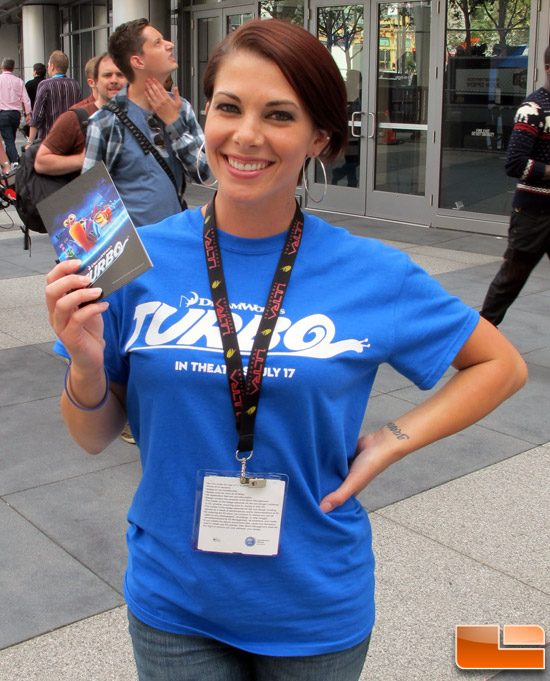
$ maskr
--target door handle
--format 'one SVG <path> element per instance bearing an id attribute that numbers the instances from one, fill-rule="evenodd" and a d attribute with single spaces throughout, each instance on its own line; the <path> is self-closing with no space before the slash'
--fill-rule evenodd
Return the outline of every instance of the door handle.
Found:
<path id="1" fill-rule="evenodd" d="M 360 129 L 361 127 L 361 122 L 360 118 L 363 114 L 363 112 L 359 111 L 357 112 L 353 112 L 351 118 L 351 136 L 354 138 L 362 138 L 362 137 L 361 133 L 357 134 L 355 131 L 355 126 L 357 122 L 359 126 Z M 360 117 L 358 121 L 356 117 Z"/>
<path id="2" fill-rule="evenodd" d="M 376 120 L 375 115 L 373 112 L 369 112 L 369 117 L 371 117 L 372 123 L 372 133 L 367 135 L 368 139 L 373 139 L 375 135 L 376 124 Z"/>

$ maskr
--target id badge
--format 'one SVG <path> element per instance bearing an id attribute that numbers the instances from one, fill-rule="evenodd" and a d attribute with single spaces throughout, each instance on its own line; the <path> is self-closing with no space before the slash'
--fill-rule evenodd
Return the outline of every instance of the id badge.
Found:
<path id="1" fill-rule="evenodd" d="M 199 470 L 197 480 L 197 489 L 192 544 L 195 550 L 211 552 L 265 556 L 276 556 L 279 551 L 280 537 L 288 477 L 283 474 L 266 473 L 254 474 L 244 485 L 241 477 L 238 473 L 225 471 Z"/>

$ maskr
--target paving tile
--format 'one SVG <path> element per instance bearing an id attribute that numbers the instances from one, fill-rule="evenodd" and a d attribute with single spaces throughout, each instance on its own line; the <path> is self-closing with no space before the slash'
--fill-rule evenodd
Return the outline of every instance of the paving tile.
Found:
<path id="1" fill-rule="evenodd" d="M 491 236 L 479 234 L 466 234 L 462 234 L 446 242 L 447 247 L 455 250 L 476 253 L 482 253 L 487 255 L 502 256 L 506 248 L 507 241 L 506 238 L 498 236 Z"/>
<path id="2" fill-rule="evenodd" d="M 53 483 L 32 488 L 23 492 L 2 496 L 6 502 L 53 541 L 86 566 L 114 589 L 122 594 L 124 573 L 127 560 L 126 532 L 127 528 L 126 516 L 141 474 L 140 462 L 131 462 Z"/>
<path id="3" fill-rule="evenodd" d="M 524 358 L 528 365 L 538 365 L 550 368 L 550 345 L 546 345 L 546 346 L 528 353 L 524 354 Z M 533 369 L 531 366 L 531 372 Z"/>
<path id="4" fill-rule="evenodd" d="M 376 238 L 382 240 L 388 239 L 398 242 L 412 243 L 420 245 L 431 245 L 444 244 L 453 239 L 455 233 L 449 233 L 444 230 L 437 230 L 415 225 L 401 225 L 387 221 L 371 219 L 363 219 L 356 217 L 350 217 L 338 215 L 331 216 L 323 213 L 320 217 L 335 225 L 344 227 L 354 234 L 365 237 Z M 315 214 L 315 212 L 308 209 L 310 213 Z"/>
<path id="5" fill-rule="evenodd" d="M 122 603 L 122 597 L 88 569 L 59 547 L 3 502 L 0 502 L 0 601 L 2 605 L 2 625 L 0 629 L 0 649 L 39 635 L 56 628 L 112 608 Z"/>
<path id="6" fill-rule="evenodd" d="M 13 238 L 22 238 L 23 232 L 20 226 L 20 222 L 16 212 L 3 209 L 0 212 L 0 240 L 7 240 Z"/>
<path id="7" fill-rule="evenodd" d="M 550 514 L 550 444 L 533 449 L 416 496 L 379 510 L 381 515 L 456 551 L 536 589 L 550 597 L 550 545 L 546 531 Z M 539 623 L 526 620 L 525 624 Z"/>
<path id="8" fill-rule="evenodd" d="M 508 311 L 503 321 L 499 326 L 499 330 L 509 339 L 522 354 L 528 353 L 534 350 L 540 349 L 542 340 L 548 339 L 548 323 L 549 315 L 540 315 L 525 311 L 514 305 Z"/>
<path id="9" fill-rule="evenodd" d="M 446 259 L 457 264 L 468 266 L 477 266 L 501 261 L 500 256 L 476 253 L 463 251 L 440 247 L 419 246 L 415 246 L 407 251 L 410 254 L 430 256 L 435 256 L 439 258 Z"/>
<path id="10" fill-rule="evenodd" d="M 8 310 L 0 310 L 0 329 L 6 334 L 20 341 L 21 345 L 28 345 L 50 341 L 55 341 L 56 336 L 48 321 L 48 312 L 45 304 L 42 302 L 36 305 L 21 306 L 15 313 L 14 309 Z"/>
<path id="11" fill-rule="evenodd" d="M 112 443 L 103 453 L 93 456 L 85 452 L 72 441 L 62 421 L 59 406 L 59 397 L 53 397 L 0 408 L 0 496 L 79 476 L 125 463 L 133 462 L 139 460 L 139 450 L 119 439 Z"/>
<path id="12" fill-rule="evenodd" d="M 23 343 L 18 339 L 14 338 L 14 337 L 0 331 L 0 350 L 8 349 L 15 347 L 20 347 Z"/>
<path id="13" fill-rule="evenodd" d="M 0 280 L 3 280 L 12 278 L 16 278 L 35 275 L 36 272 L 25 267 L 21 267 L 20 265 L 9 262 L 0 258 Z"/>
<path id="14" fill-rule="evenodd" d="M 490 429 L 516 437 L 537 444 L 542 444 L 550 440 L 550 422 L 548 418 L 548 400 L 550 380 L 550 369 L 539 365 L 529 366 L 530 373 L 526 386 L 481 421 L 481 425 Z"/>
<path id="15" fill-rule="evenodd" d="M 35 305 L 41 304 L 45 308 L 45 295 L 44 291 L 46 283 L 45 276 L 40 274 L 26 277 L 0 280 L 0 310 L 10 310 L 16 308 L 19 310 L 22 306 Z"/>
<path id="16" fill-rule="evenodd" d="M 23 238 L 17 239 L 10 239 L 2 241 L 1 255 L 2 269 L 4 269 L 4 263 L 6 264 L 21 268 L 21 274 L 15 274 L 15 276 L 24 276 L 27 274 L 31 275 L 41 273 L 45 274 L 51 269 L 55 262 L 55 252 L 51 243 L 46 235 L 36 234 L 32 234 L 31 250 L 25 251 L 23 247 Z"/>
<path id="17" fill-rule="evenodd" d="M 457 679 L 484 681 L 492 675 L 487 672 L 463 672 L 454 665 L 454 637 L 456 624 L 535 623 L 550 631 L 550 596 L 461 553 L 382 515 L 383 511 L 371 514 L 373 533 L 373 546 L 377 563 L 377 617 L 364 675 L 365 681 L 450 681 Z M 433 507 L 434 523 L 441 522 L 440 509 Z M 492 542 L 492 536 L 488 533 L 487 542 Z M 444 500 L 444 488 L 441 495 Z"/>
<path id="18" fill-rule="evenodd" d="M 528 293 L 519 297 L 514 303 L 512 309 L 522 310 L 536 314 L 546 316 L 550 315 L 550 283 L 547 290 L 535 293 Z"/>
<path id="19" fill-rule="evenodd" d="M 475 425 L 467 429 L 415 452 L 392 465 L 373 480 L 370 484 L 358 497 L 362 504 L 369 510 L 377 509 L 425 491 L 504 459 L 513 456 L 530 448 L 531 444 L 520 439 Z M 377 396 L 370 400 L 362 432 L 375 430 L 383 426 L 390 420 L 410 409 L 412 405 L 395 398 L 393 394 Z"/>
<path id="20" fill-rule="evenodd" d="M 54 357 L 58 360 L 62 361 L 64 364 L 64 360 L 60 359 L 59 355 L 53 351 L 53 345 L 50 341 L 45 343 L 41 343 L 35 344 L 31 347 Z"/>
<path id="21" fill-rule="evenodd" d="M 23 250 L 23 234 L 20 232 L 17 239 L 11 239 L 2 244 L 2 258 L 6 258 L 23 255 L 31 263 L 35 257 L 39 255 L 47 254 L 51 255 L 54 251 L 48 236 L 44 234 L 35 233 L 31 233 L 32 248 L 30 252 Z"/>
<path id="22" fill-rule="evenodd" d="M 38 348 L 25 346 L 0 350 L 0 373 L 2 377 L 0 384 L 0 406 L 17 404 L 27 401 L 39 400 L 45 397 L 60 396 L 63 389 L 63 379 L 66 368 L 64 361 L 57 356 L 49 355 Z"/>
<path id="23" fill-rule="evenodd" d="M 10 210 L 3 209 L 0 213 L 0 240 L 14 238 L 18 238 L 22 236 L 22 231 L 20 227 L 20 220 L 15 210 L 16 209 Z"/>
<path id="24" fill-rule="evenodd" d="M 137 681 L 130 637 L 127 630 L 126 607 L 119 607 L 17 645 L 0 652 L 0 681 Z"/>
<path id="25" fill-rule="evenodd" d="M 409 254 L 412 260 L 432 276 L 441 275 L 448 272 L 455 272 L 461 269 L 465 269 L 470 266 L 466 263 L 461 263 L 433 255 L 428 255 L 418 254 L 411 250 Z"/>
<path id="26" fill-rule="evenodd" d="M 389 393 L 411 385 L 410 381 L 388 364 L 382 364 L 379 368 L 374 382 L 373 389 L 380 393 Z"/>
<path id="27" fill-rule="evenodd" d="M 532 365 L 526 385 L 487 416 L 477 423 L 484 428 L 516 438 L 532 445 L 541 444 L 550 440 L 550 424 L 548 420 L 548 387 L 550 383 L 550 369 L 544 366 Z M 429 391 L 421 391 L 414 386 L 395 391 L 391 396 L 397 399 L 418 404 L 437 391 L 444 384 L 440 381 L 436 387 Z"/>

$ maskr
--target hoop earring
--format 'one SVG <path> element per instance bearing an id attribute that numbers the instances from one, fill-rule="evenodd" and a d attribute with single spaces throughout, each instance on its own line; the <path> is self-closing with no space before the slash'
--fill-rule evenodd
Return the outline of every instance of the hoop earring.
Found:
<path id="1" fill-rule="evenodd" d="M 209 184 L 204 182 L 200 174 L 200 165 L 199 160 L 205 146 L 205 142 L 204 141 L 199 149 L 199 152 L 196 159 L 196 166 L 197 176 L 200 182 L 200 184 L 208 188 L 212 188 L 216 185 L 218 181 L 217 179 L 212 183 Z"/>
<path id="2" fill-rule="evenodd" d="M 311 158 L 319 161 L 323 173 L 324 179 L 324 189 L 322 195 L 320 199 L 316 199 L 310 194 L 307 182 L 306 171 L 306 161 L 311 157 L 306 157 L 304 160 L 302 170 L 302 180 L 305 191 L 310 200 L 316 203 L 321 203 L 326 196 L 328 185 L 326 170 L 325 166 L 322 160 L 317 156 Z"/>

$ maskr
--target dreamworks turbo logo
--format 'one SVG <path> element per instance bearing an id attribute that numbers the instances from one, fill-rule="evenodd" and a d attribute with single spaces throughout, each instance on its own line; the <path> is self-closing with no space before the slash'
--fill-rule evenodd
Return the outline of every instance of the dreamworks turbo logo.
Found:
<path id="1" fill-rule="evenodd" d="M 106 251 L 104 251 L 98 259 L 91 262 L 87 267 L 86 273 L 90 278 L 92 284 L 114 264 L 118 258 L 122 255 L 129 240 L 127 237 L 124 241 L 117 241 L 114 245 L 110 245 Z"/>
<path id="2" fill-rule="evenodd" d="M 125 346 L 126 351 L 154 349 L 185 348 L 201 349 L 209 352 L 222 353 L 223 349 L 219 327 L 213 301 L 192 291 L 189 296 L 182 296 L 179 308 L 159 300 L 145 302 L 136 306 L 134 316 L 134 326 L 131 336 Z M 361 353 L 370 346 L 369 339 L 348 339 L 337 340 L 337 329 L 331 318 L 324 314 L 311 314 L 298 319 L 290 319 L 283 309 L 272 332 L 269 354 L 302 356 L 312 358 L 325 359 L 348 352 Z M 263 306 L 247 303 L 235 303 L 230 306 L 241 352 L 250 353 L 263 313 Z"/>

